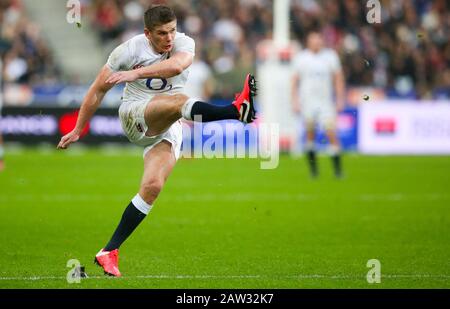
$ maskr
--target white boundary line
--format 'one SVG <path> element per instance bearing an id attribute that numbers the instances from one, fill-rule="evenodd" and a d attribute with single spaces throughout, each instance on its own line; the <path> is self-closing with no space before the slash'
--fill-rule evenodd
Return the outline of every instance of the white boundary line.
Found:
<path id="1" fill-rule="evenodd" d="M 269 201 L 285 202 L 286 201 L 300 201 L 302 202 L 317 201 L 321 200 L 319 194 L 290 194 L 286 193 L 276 194 L 266 194 L 248 193 L 246 194 L 223 194 L 225 195 L 209 194 L 200 195 L 192 194 L 184 194 L 176 196 L 168 197 L 167 201 L 172 202 L 181 202 L 192 201 L 203 202 L 216 201 L 219 196 L 222 200 L 235 202 L 248 201 L 252 201 L 262 199 Z M 76 195 L 64 194 L 22 194 L 18 196 L 0 196 L 0 201 L 5 203 L 10 202 L 19 202 L 34 201 L 38 200 L 48 202 L 64 202 L 68 201 L 72 202 L 97 201 L 127 199 L 131 197 L 126 194 L 112 194 L 107 196 L 98 194 L 80 194 Z M 392 193 L 388 194 L 362 194 L 353 196 L 350 200 L 361 202 L 377 202 L 384 201 L 393 202 L 417 200 L 422 201 L 437 201 L 450 199 L 450 194 L 434 193 L 407 194 L 399 193 Z M 54 181 L 42 181 L 48 185 L 54 184 Z M 18 179 L 15 183 L 22 184 L 23 180 Z M 89 185 L 97 182 L 88 181 Z"/>
<path id="2" fill-rule="evenodd" d="M 325 275 L 315 274 L 303 275 L 283 275 L 277 276 L 255 275 L 151 275 L 129 276 L 122 277 L 122 279 L 270 279 L 274 280 L 281 279 L 291 279 L 295 280 L 310 279 L 346 280 L 351 279 L 365 280 L 367 276 L 337 275 Z M 450 279 L 450 275 L 438 274 L 433 275 L 431 274 L 389 274 L 385 275 L 381 275 L 381 279 Z M 54 280 L 65 280 L 66 276 L 31 276 L 29 277 L 0 277 L 0 281 L 31 281 Z M 86 279 L 113 279 L 112 277 L 104 276 L 90 276 Z"/>

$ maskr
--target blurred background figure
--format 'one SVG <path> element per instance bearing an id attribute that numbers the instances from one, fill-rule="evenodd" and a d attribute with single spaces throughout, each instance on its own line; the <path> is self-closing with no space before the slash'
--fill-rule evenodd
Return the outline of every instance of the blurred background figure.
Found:
<path id="1" fill-rule="evenodd" d="M 190 71 L 188 80 L 186 84 L 184 92 L 188 97 L 201 99 L 205 101 L 209 101 L 213 95 L 215 86 L 213 73 L 210 66 L 203 60 L 201 46 L 199 43 L 196 47 L 197 50 L 195 59 L 193 63 L 190 67 Z"/>
<path id="2" fill-rule="evenodd" d="M 316 125 L 324 129 L 329 140 L 330 145 L 329 152 L 332 158 L 335 176 L 339 178 L 342 175 L 340 143 L 336 133 L 336 128 L 337 112 L 343 111 L 345 103 L 345 90 L 343 73 L 340 61 L 337 53 L 333 50 L 324 48 L 323 38 L 320 32 L 316 31 L 311 31 L 307 37 L 306 50 L 300 52 L 293 60 L 293 69 L 294 73 L 292 81 L 292 103 L 294 112 L 301 113 L 306 125 L 306 147 L 307 159 L 312 177 L 318 177 L 317 159 L 315 146 L 316 130 Z"/>

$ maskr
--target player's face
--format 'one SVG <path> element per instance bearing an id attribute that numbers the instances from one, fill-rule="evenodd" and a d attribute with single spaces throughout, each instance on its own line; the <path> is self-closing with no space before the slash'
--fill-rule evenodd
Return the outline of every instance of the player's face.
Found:
<path id="1" fill-rule="evenodd" d="M 177 23 L 176 19 L 171 22 L 163 25 L 157 26 L 151 30 L 145 29 L 145 33 L 147 37 L 150 41 L 156 52 L 161 53 L 165 53 L 171 51 L 174 45 L 174 41 L 176 33 Z"/>
<path id="2" fill-rule="evenodd" d="M 314 52 L 318 52 L 322 49 L 324 44 L 322 36 L 318 33 L 313 33 L 308 36 L 307 46 L 308 48 L 309 49 Z"/>

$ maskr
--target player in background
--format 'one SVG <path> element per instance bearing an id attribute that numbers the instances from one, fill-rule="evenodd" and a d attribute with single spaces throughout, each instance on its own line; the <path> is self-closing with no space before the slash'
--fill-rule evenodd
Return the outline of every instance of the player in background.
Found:
<path id="1" fill-rule="evenodd" d="M 246 77 L 243 90 L 230 105 L 221 107 L 212 105 L 194 98 L 190 98 L 182 93 L 188 76 L 188 69 L 194 60 L 195 46 L 194 40 L 182 33 L 177 32 L 177 19 L 172 9 L 165 6 L 157 6 L 146 10 L 144 17 L 144 34 L 136 36 L 115 49 L 91 86 L 82 103 L 76 125 L 73 131 L 61 138 L 58 148 L 65 149 L 72 143 L 78 141 L 81 132 L 101 103 L 107 91 L 117 84 L 126 83 L 119 112 L 122 128 L 130 141 L 144 148 L 144 171 L 139 191 L 125 210 L 117 228 L 108 243 L 95 257 L 95 262 L 101 266 L 106 274 L 113 276 L 121 276 L 118 266 L 118 258 L 119 248 L 152 209 L 153 205 L 180 155 L 182 136 L 181 118 L 189 120 L 213 121 L 227 119 L 236 119 L 248 124 L 256 118 L 253 104 L 253 97 L 256 93 L 255 80 L 249 73 Z"/>
<path id="2" fill-rule="evenodd" d="M 209 100 L 213 94 L 215 86 L 214 77 L 210 67 L 205 61 L 198 57 L 194 60 L 193 64 L 189 67 L 189 77 L 187 82 L 185 86 L 185 94 L 190 97 L 196 98 L 200 98 L 204 100 Z M 196 51 L 201 52 L 201 48 L 199 46 Z"/>
<path id="3" fill-rule="evenodd" d="M 312 177 L 318 177 L 318 172 L 317 159 L 315 143 L 316 129 L 317 125 L 321 126 L 325 131 L 330 143 L 329 152 L 332 158 L 335 176 L 339 178 L 342 177 L 341 154 L 340 144 L 336 132 L 336 127 L 337 113 L 344 109 L 345 84 L 344 77 L 339 58 L 336 52 L 330 49 L 324 48 L 324 41 L 320 32 L 310 32 L 307 37 L 307 49 L 299 52 L 295 57 L 293 61 L 293 65 L 294 75 L 292 81 L 292 107 L 294 112 L 302 115 L 305 122 L 307 139 L 305 148 L 309 166 Z"/>

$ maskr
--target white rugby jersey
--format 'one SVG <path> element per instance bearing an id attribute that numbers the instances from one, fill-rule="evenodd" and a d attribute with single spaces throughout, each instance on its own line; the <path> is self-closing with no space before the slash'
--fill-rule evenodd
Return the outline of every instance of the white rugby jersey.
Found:
<path id="1" fill-rule="evenodd" d="M 116 48 L 108 58 L 107 65 L 113 72 L 131 70 L 161 62 L 169 58 L 171 54 L 178 52 L 187 52 L 195 55 L 195 43 L 193 39 L 183 33 L 176 32 L 173 48 L 171 52 L 160 54 L 154 51 L 150 43 L 145 34 L 138 35 L 125 42 Z M 189 74 L 189 69 L 186 69 L 179 75 L 169 78 L 140 79 L 126 84 L 123 94 L 123 102 L 132 102 L 141 101 L 147 103 L 154 95 L 164 93 L 170 94 L 183 92 L 183 90 Z"/>
<path id="2" fill-rule="evenodd" d="M 309 50 L 302 51 L 294 58 L 293 65 L 294 72 L 300 75 L 299 94 L 300 104 L 312 104 L 316 105 L 329 104 L 333 104 L 334 92 L 334 88 L 333 77 L 335 73 L 341 70 L 341 66 L 339 58 L 336 52 L 330 49 L 322 49 L 319 53 L 314 53 Z"/>

